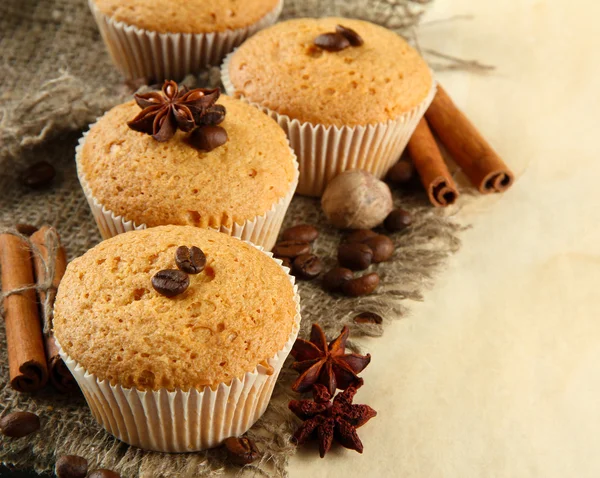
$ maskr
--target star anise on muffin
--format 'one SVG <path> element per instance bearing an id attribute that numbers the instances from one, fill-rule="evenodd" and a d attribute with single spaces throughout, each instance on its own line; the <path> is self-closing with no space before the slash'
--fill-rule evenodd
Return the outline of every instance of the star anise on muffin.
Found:
<path id="1" fill-rule="evenodd" d="M 177 129 L 187 132 L 191 131 L 197 126 L 203 124 L 202 118 L 210 112 L 220 95 L 220 89 L 204 89 L 200 88 L 189 90 L 185 87 L 180 88 L 176 82 L 168 80 L 163 83 L 162 91 L 154 91 L 143 94 L 136 94 L 134 97 L 138 106 L 143 109 L 133 120 L 128 122 L 128 126 L 136 131 L 151 135 L 156 140 L 160 142 L 167 141 L 175 135 Z"/>
<path id="2" fill-rule="evenodd" d="M 316 384 L 313 390 L 315 400 L 293 400 L 289 402 L 288 408 L 304 422 L 294 434 L 294 439 L 300 446 L 315 436 L 318 438 L 320 455 L 322 459 L 330 449 L 334 439 L 344 447 L 362 453 L 363 445 L 357 433 L 356 429 L 363 425 L 378 413 L 369 406 L 353 404 L 353 400 L 358 388 L 363 385 L 361 379 L 355 384 L 351 385 L 345 391 L 338 393 L 331 402 L 332 396 L 324 385 Z"/>
<path id="3" fill-rule="evenodd" d="M 371 357 L 369 353 L 365 356 L 353 353 L 345 354 L 346 343 L 349 336 L 349 328 L 345 325 L 340 335 L 328 345 L 324 332 L 318 324 L 313 324 L 309 341 L 297 339 L 290 354 L 297 360 L 292 364 L 292 368 L 301 374 L 292 386 L 293 390 L 300 393 L 309 391 L 316 384 L 324 385 L 332 397 L 337 387 L 343 390 L 361 381 L 357 375 L 370 363 Z"/>

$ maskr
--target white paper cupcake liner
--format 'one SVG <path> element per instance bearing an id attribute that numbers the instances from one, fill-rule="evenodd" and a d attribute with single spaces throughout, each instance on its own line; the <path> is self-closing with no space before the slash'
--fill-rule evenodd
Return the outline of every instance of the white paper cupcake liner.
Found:
<path id="1" fill-rule="evenodd" d="M 283 348 L 267 361 L 269 367 L 259 364 L 254 371 L 246 373 L 243 377 L 234 379 L 230 384 L 222 383 L 213 388 L 206 386 L 201 390 L 195 389 L 170 391 L 163 389 L 156 391 L 142 391 L 111 385 L 107 380 L 100 380 L 93 374 L 88 373 L 82 366 L 65 353 L 57 341 L 60 354 L 82 391 L 95 419 L 110 433 L 125 443 L 147 450 L 175 453 L 199 451 L 220 445 L 227 437 L 243 435 L 265 412 L 284 361 L 290 352 L 299 332 L 300 317 L 300 299 L 296 285 L 294 285 L 294 297 L 296 312 L 293 328 Z M 274 259 L 288 274 L 292 285 L 296 281 L 289 273 L 289 269 L 283 266 L 280 260 Z M 262 251 L 270 257 L 271 253 Z"/>
<path id="2" fill-rule="evenodd" d="M 295 168 L 293 180 L 290 184 L 288 192 L 265 213 L 240 224 L 234 222 L 231 227 L 224 225 L 212 229 L 254 244 L 262 247 L 270 251 L 275 244 L 283 222 L 284 218 L 297 186 L 299 177 L 298 162 L 294 152 L 291 148 L 289 152 L 293 155 Z M 107 239 L 129 231 L 147 228 L 146 224 L 138 224 L 131 220 L 116 214 L 107 208 L 96 199 L 85 177 L 80 161 L 80 157 L 89 129 L 80 139 L 76 151 L 76 161 L 79 180 L 103 239 Z M 213 224 L 217 224 L 220 218 L 214 218 Z M 90 129 L 95 125 L 91 124 Z"/>
<path id="3" fill-rule="evenodd" d="M 194 73 L 208 66 L 214 65 L 218 66 L 226 55 L 251 35 L 275 22 L 281 13 L 283 6 L 283 0 L 271 11 L 254 24 L 239 29 L 197 34 L 185 33 L 159 33 L 146 30 L 121 22 L 113 20 L 98 9 L 93 0 L 87 0 L 108 50 L 115 64 L 124 77 L 131 80 L 140 79 L 159 81 L 167 79 L 180 80 L 190 73 Z"/>
<path id="4" fill-rule="evenodd" d="M 226 57 L 221 69 L 221 79 L 228 95 L 241 99 L 261 110 L 277 121 L 287 134 L 291 145 L 297 155 L 300 166 L 300 177 L 296 193 L 309 196 L 321 196 L 328 182 L 342 172 L 353 169 L 364 169 L 379 178 L 384 177 L 392 166 L 398 161 L 417 125 L 431 103 L 436 93 L 436 85 L 434 80 L 431 90 L 423 101 L 413 109 L 395 119 L 382 123 L 363 126 L 327 126 L 300 121 L 278 113 L 262 105 L 252 102 L 237 92 L 229 76 L 229 65 L 234 51 Z"/>

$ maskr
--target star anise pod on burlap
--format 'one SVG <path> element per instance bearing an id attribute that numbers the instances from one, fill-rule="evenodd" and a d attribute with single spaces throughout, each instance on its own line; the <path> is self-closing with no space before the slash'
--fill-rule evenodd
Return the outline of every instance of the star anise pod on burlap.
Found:
<path id="1" fill-rule="evenodd" d="M 185 132 L 189 132 L 201 123 L 201 119 L 215 103 L 220 95 L 220 89 L 204 89 L 200 88 L 189 90 L 185 87 L 179 88 L 176 82 L 168 80 L 163 83 L 162 91 L 155 91 L 143 94 L 137 94 L 133 97 L 142 110 L 128 125 L 132 130 L 152 135 L 154 139 L 160 142 L 166 141 L 173 137 L 178 128 Z"/>
<path id="2" fill-rule="evenodd" d="M 320 455 L 323 458 L 332 445 L 334 439 L 344 447 L 362 453 L 363 445 L 356 430 L 378 413 L 369 406 L 353 404 L 353 399 L 358 389 L 362 384 L 362 378 L 357 383 L 349 386 L 346 390 L 337 394 L 331 403 L 331 396 L 326 387 L 318 383 L 313 388 L 314 400 L 293 400 L 289 402 L 289 409 L 304 422 L 293 436 L 297 444 L 301 445 L 315 436 L 318 438 Z"/>
<path id="3" fill-rule="evenodd" d="M 365 356 L 357 354 L 345 354 L 346 343 L 349 335 L 349 328 L 345 325 L 340 335 L 328 345 L 324 332 L 318 324 L 313 324 L 309 341 L 297 339 L 290 354 L 297 360 L 292 365 L 293 369 L 300 372 L 300 376 L 292 386 L 293 390 L 301 393 L 309 391 L 315 384 L 320 383 L 326 387 L 331 396 L 335 393 L 336 388 L 345 389 L 361 380 L 357 375 L 370 363 L 371 357 L 369 353 Z"/>

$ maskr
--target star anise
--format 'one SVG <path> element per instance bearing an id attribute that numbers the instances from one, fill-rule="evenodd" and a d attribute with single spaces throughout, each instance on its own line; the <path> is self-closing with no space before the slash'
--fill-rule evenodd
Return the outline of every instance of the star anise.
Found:
<path id="1" fill-rule="evenodd" d="M 313 388 L 314 400 L 293 400 L 289 402 L 289 409 L 304 422 L 294 434 L 294 438 L 300 446 L 313 437 L 318 437 L 320 455 L 322 459 L 332 446 L 333 439 L 346 448 L 362 453 L 363 445 L 356 430 L 378 413 L 367 405 L 357 405 L 352 403 L 355 394 L 362 383 L 361 379 L 355 384 L 351 385 L 344 391 L 337 394 L 331 403 L 331 396 L 326 387 L 318 383 Z"/>
<path id="2" fill-rule="evenodd" d="M 189 132 L 200 124 L 202 118 L 215 103 L 220 95 L 220 89 L 197 89 L 189 90 L 185 87 L 179 88 L 176 82 L 167 79 L 162 86 L 162 91 L 155 91 L 134 96 L 137 103 L 143 110 L 127 125 L 133 130 L 151 135 L 158 141 L 163 142 L 172 138 L 178 128 L 185 132 Z"/>
<path id="3" fill-rule="evenodd" d="M 294 391 L 302 393 L 310 390 L 315 384 L 320 383 L 326 387 L 331 396 L 335 393 L 336 388 L 347 389 L 350 385 L 355 384 L 360 380 L 357 375 L 370 363 L 371 357 L 369 353 L 365 356 L 357 354 L 345 354 L 346 343 L 349 335 L 349 328 L 345 325 L 340 335 L 328 345 L 324 332 L 318 324 L 313 324 L 309 341 L 297 339 L 292 349 L 291 353 L 296 360 L 291 367 L 301 374 L 292 387 Z"/>

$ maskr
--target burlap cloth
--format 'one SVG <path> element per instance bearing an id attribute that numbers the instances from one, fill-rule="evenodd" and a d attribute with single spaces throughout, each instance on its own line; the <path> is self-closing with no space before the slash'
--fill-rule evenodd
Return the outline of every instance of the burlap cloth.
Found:
<path id="1" fill-rule="evenodd" d="M 100 237 L 78 183 L 73 161 L 75 145 L 84 128 L 107 109 L 131 95 L 131 87 L 124 84 L 111 64 L 84 0 L 4 0 L 0 5 L 0 67 L 3 76 L 0 97 L 0 228 L 23 222 L 39 225 L 47 223 L 58 228 L 71 260 L 99 242 Z M 48 471 L 61 454 L 79 454 L 89 459 L 91 469 L 102 467 L 118 470 L 124 477 L 144 476 L 149 477 L 197 476 L 235 470 L 225 463 L 222 449 L 183 455 L 171 455 L 146 452 L 127 446 L 106 433 L 96 424 L 80 394 L 64 397 L 49 389 L 34 396 L 15 393 L 8 385 L 8 368 L 4 328 L 0 327 L 0 416 L 15 410 L 31 410 L 41 416 L 43 431 L 30 437 L 18 440 L 0 438 L 0 460 L 10 465 Z M 338 298 L 323 292 L 317 282 L 301 284 L 303 322 L 302 333 L 306 333 L 312 322 L 319 322 L 330 337 L 338 333 L 344 323 L 350 325 L 353 336 L 382 334 L 387 321 L 404 316 L 404 299 L 418 299 L 447 256 L 458 248 L 457 226 L 444 214 L 431 208 L 422 192 L 412 190 L 395 199 L 414 213 L 415 223 L 408 233 L 396 236 L 397 250 L 392 261 L 377 267 L 383 283 L 375 295 L 360 299 Z M 264 452 L 262 461 L 242 469 L 240 473 L 270 476 L 286 476 L 287 459 L 295 450 L 288 440 L 298 423 L 287 408 L 294 373 L 284 367 L 270 406 L 263 418 L 249 432 Z M 337 15 L 358 17 L 381 23 L 409 36 L 421 13 L 423 1 L 384 0 L 288 0 L 282 17 Z M 296 197 L 286 218 L 286 226 L 305 222 L 317 225 L 322 231 L 314 249 L 331 267 L 340 237 L 338 232 L 328 227 L 316 200 Z M 42 159 L 50 161 L 59 172 L 51 189 L 35 192 L 25 189 L 17 180 L 19 171 L 29 164 Z M 351 321 L 355 314 L 364 310 L 375 311 L 385 318 L 383 326 L 356 325 Z M 219 81 L 214 69 L 199 76 L 199 84 Z M 386 426 L 374 421 L 368 426 Z"/>

